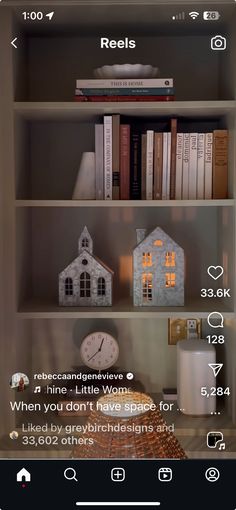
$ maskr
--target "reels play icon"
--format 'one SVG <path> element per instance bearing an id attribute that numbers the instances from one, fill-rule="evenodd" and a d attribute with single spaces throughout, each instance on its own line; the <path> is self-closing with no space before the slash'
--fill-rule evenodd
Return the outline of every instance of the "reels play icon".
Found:
<path id="1" fill-rule="evenodd" d="M 172 479 L 172 470 L 173 469 L 165 467 L 167 468 L 160 468 L 158 471 L 158 477 L 159 481 L 164 482 L 170 482 Z"/>

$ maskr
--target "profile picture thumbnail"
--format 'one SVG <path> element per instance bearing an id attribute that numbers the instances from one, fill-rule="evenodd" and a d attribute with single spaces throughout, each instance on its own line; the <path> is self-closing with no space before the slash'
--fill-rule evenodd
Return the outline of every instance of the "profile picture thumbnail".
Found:
<path id="1" fill-rule="evenodd" d="M 13 374 L 10 381 L 10 387 L 13 389 L 15 389 L 20 392 L 25 390 L 29 384 L 29 380 L 27 376 L 23 373 L 18 372 L 18 373 Z"/>

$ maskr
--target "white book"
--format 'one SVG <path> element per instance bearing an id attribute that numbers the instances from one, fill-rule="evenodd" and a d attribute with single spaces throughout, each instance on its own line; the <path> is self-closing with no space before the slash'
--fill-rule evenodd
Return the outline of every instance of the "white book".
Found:
<path id="1" fill-rule="evenodd" d="M 165 132 L 163 134 L 163 164 L 162 183 L 162 200 L 167 200 L 167 181 L 168 161 L 168 134 L 169 133 Z"/>
<path id="2" fill-rule="evenodd" d="M 176 156 L 176 178 L 175 199 L 177 200 L 181 200 L 182 198 L 182 189 L 183 169 L 183 133 L 177 133 L 177 137 Z"/>
<path id="3" fill-rule="evenodd" d="M 207 199 L 212 199 L 212 190 L 213 168 L 213 133 L 206 133 L 205 150 L 205 189 L 204 198 Z"/>
<path id="4" fill-rule="evenodd" d="M 96 200 L 104 200 L 104 128 L 103 124 L 96 124 L 95 127 L 95 168 L 96 172 L 95 176 L 96 186 Z"/>
<path id="5" fill-rule="evenodd" d="M 112 116 L 105 115 L 104 118 L 104 196 L 105 200 L 112 200 Z"/>
<path id="6" fill-rule="evenodd" d="M 148 200 L 152 200 L 153 198 L 153 164 L 154 142 L 154 131 L 150 130 L 147 130 L 147 134 L 146 143 L 147 144 L 146 151 L 146 199 Z"/>
<path id="7" fill-rule="evenodd" d="M 189 199 L 194 200 L 197 198 L 197 159 L 198 137 L 198 133 L 190 133 L 190 146 L 189 167 Z"/>
<path id="8" fill-rule="evenodd" d="M 189 166 L 190 146 L 190 134 L 188 133 L 184 133 L 183 148 L 183 172 L 182 193 L 182 199 L 188 199 L 189 197 Z"/>
<path id="9" fill-rule="evenodd" d="M 170 179 L 171 161 L 171 132 L 168 132 L 167 135 L 167 166 L 166 185 L 166 194 L 167 200 L 170 200 Z"/>
<path id="10" fill-rule="evenodd" d="M 198 136 L 198 145 L 197 156 L 198 154 L 197 163 L 197 199 L 204 199 L 204 191 L 205 169 L 205 139 L 206 137 L 204 133 L 199 133 Z"/>
<path id="11" fill-rule="evenodd" d="M 76 89 L 91 88 L 125 88 L 173 88 L 173 78 L 144 78 L 146 79 L 139 78 L 131 79 L 125 78 L 127 79 L 76 79 Z"/>

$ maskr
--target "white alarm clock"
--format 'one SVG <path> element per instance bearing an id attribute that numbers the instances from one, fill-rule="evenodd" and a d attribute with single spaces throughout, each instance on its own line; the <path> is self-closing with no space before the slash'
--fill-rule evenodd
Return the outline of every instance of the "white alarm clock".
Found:
<path id="1" fill-rule="evenodd" d="M 81 357 L 84 364 L 90 368 L 96 370 L 102 370 L 107 369 L 114 365 L 118 359 L 119 353 L 119 347 L 116 339 L 109 334 L 104 332 L 93 332 L 84 338 L 81 345 L 80 350 Z"/>

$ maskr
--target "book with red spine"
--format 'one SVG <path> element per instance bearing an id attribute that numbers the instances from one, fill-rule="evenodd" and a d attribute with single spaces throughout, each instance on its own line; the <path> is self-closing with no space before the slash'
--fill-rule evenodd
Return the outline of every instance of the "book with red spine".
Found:
<path id="1" fill-rule="evenodd" d="M 130 125 L 126 124 L 121 124 L 120 127 L 120 200 L 130 200 Z"/>
<path id="2" fill-rule="evenodd" d="M 74 98 L 75 102 L 142 102 L 165 102 L 174 101 L 176 96 L 131 96 L 127 95 L 129 96 L 75 96 Z"/>
<path id="3" fill-rule="evenodd" d="M 175 199 L 176 187 L 176 156 L 177 136 L 177 119 L 171 119 L 171 152 L 170 173 L 170 199 L 173 200 Z"/>

